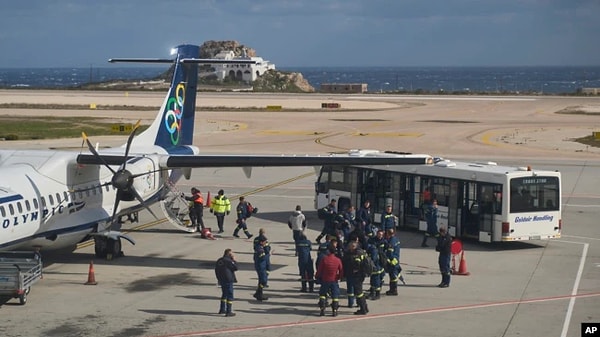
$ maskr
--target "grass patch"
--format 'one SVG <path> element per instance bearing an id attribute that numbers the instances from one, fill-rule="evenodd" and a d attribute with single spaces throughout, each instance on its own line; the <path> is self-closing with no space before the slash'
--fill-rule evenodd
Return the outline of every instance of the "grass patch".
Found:
<path id="1" fill-rule="evenodd" d="M 600 140 L 596 139 L 595 139 L 593 135 L 592 135 L 584 137 L 575 139 L 575 141 L 580 143 L 586 145 L 594 147 L 600 147 Z"/>
<path id="2" fill-rule="evenodd" d="M 0 138 L 7 140 L 26 140 L 45 139 L 68 138 L 80 138 L 83 131 L 89 136 L 112 135 L 129 135 L 127 131 L 124 132 L 114 131 L 112 126 L 116 124 L 130 124 L 128 123 L 116 123 L 90 117 L 30 117 L 0 116 Z M 148 126 L 139 126 L 138 133 L 148 128 Z"/>

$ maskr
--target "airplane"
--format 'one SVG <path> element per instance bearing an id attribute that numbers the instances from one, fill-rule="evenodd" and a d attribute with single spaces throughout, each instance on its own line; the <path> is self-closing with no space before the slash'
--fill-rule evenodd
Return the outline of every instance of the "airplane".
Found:
<path id="1" fill-rule="evenodd" d="M 201 155 L 199 148 L 193 145 L 198 71 L 198 64 L 235 63 L 254 61 L 200 59 L 200 46 L 184 44 L 174 47 L 171 58 L 131 58 L 109 59 L 109 62 L 131 62 L 164 63 L 174 65 L 171 85 L 156 117 L 149 127 L 137 136 L 138 122 L 123 146 L 97 150 L 86 136 L 82 135 L 90 153 L 64 150 L 0 150 L 0 250 L 50 250 L 74 247 L 77 243 L 94 239 L 96 257 L 111 259 L 122 254 L 121 238 L 135 245 L 134 239 L 120 231 L 119 217 L 146 209 L 154 215 L 149 206 L 163 199 L 169 191 L 168 184 L 174 184 L 182 178 L 189 179 L 193 167 L 239 167 L 243 168 L 276 166 L 367 165 L 429 164 L 433 159 L 427 155 L 398 155 L 370 156 L 361 152 L 330 155 Z"/>

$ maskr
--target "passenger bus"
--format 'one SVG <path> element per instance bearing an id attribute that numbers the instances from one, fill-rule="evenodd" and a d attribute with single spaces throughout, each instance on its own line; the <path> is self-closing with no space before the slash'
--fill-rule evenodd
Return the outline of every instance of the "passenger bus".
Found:
<path id="1" fill-rule="evenodd" d="M 315 209 L 323 207 L 332 199 L 337 199 L 338 211 L 343 211 L 350 205 L 355 205 L 358 210 L 365 200 L 370 200 L 374 223 L 378 224 L 387 204 L 392 205 L 394 214 L 398 217 L 399 228 L 426 230 L 427 226 L 424 215 L 428 203 L 435 198 L 438 202 L 438 226 L 446 226 L 453 237 L 472 238 L 482 242 L 520 241 L 561 238 L 561 174 L 557 171 L 545 171 L 524 167 L 500 166 L 493 162 L 462 162 L 433 157 L 432 163 L 422 165 L 365 166 L 321 166 L 316 185 Z M 360 149 L 358 155 L 375 155 L 388 156 L 394 154 Z"/>

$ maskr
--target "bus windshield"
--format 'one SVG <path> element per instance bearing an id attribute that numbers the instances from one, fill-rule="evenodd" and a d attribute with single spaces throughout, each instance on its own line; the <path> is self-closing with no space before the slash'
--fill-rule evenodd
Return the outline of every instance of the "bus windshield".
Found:
<path id="1" fill-rule="evenodd" d="M 559 177 L 548 177 L 535 176 L 531 177 L 514 178 L 510 180 L 510 213 L 549 211 L 557 211 L 560 209 L 559 198 L 560 194 L 559 187 Z"/>

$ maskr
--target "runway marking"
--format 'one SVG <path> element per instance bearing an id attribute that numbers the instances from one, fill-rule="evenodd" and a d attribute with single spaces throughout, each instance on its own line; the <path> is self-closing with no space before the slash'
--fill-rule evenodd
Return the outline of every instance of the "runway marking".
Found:
<path id="1" fill-rule="evenodd" d="M 330 318 L 326 319 L 305 321 L 252 326 L 236 328 L 211 330 L 155 336 L 156 337 L 184 337 L 203 336 L 232 333 L 239 333 L 251 331 L 267 330 L 283 328 L 290 328 L 314 325 L 333 324 L 352 322 L 363 320 L 371 320 L 385 318 L 407 316 L 436 313 L 460 310 L 465 310 L 495 307 L 509 305 L 515 305 L 555 301 L 568 299 L 596 297 L 600 296 L 600 292 L 595 292 L 576 295 L 564 295 L 548 297 L 534 298 L 526 300 L 514 300 L 454 306 L 433 308 L 378 314 L 340 318 Z"/>
<path id="2" fill-rule="evenodd" d="M 383 137 L 419 137 L 423 136 L 423 133 L 409 133 L 387 132 L 357 132 L 352 134 L 352 136 L 362 136 Z"/>
<path id="3" fill-rule="evenodd" d="M 312 131 L 290 130 L 264 130 L 256 133 L 256 134 L 263 135 L 277 135 L 275 136 L 284 135 L 308 135 L 306 136 L 320 135 L 324 134 L 324 132 Z"/>

